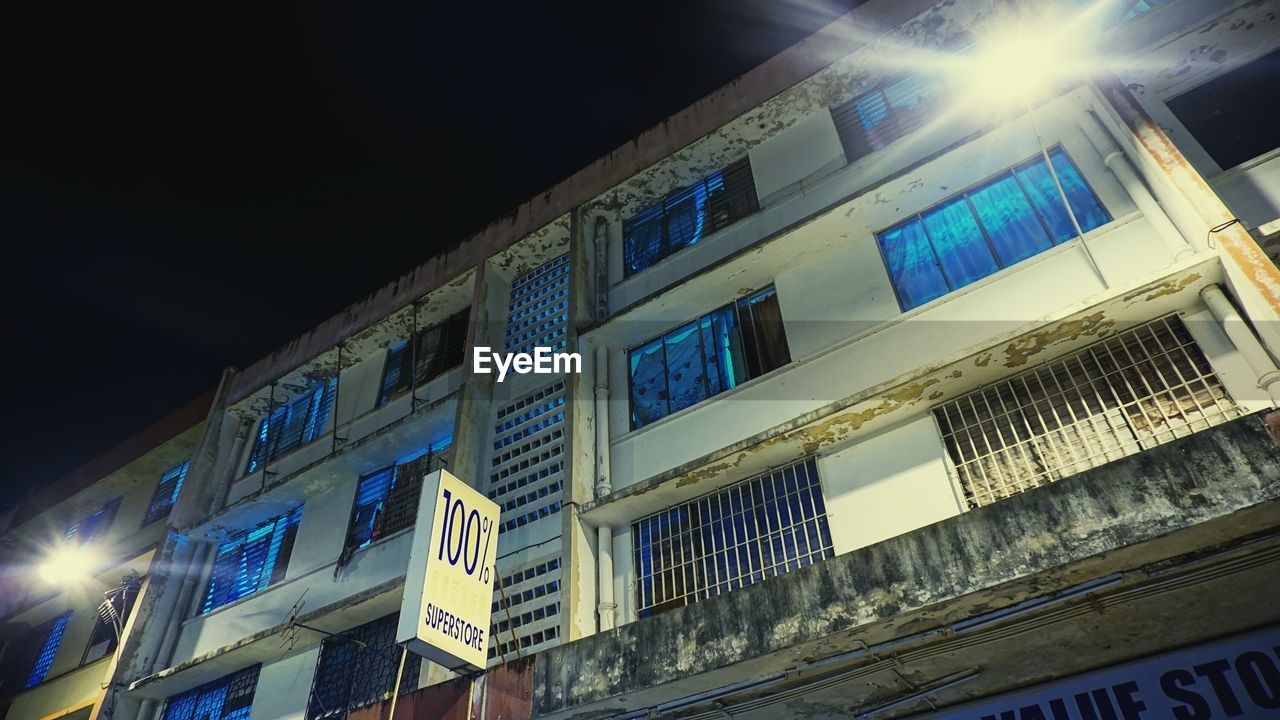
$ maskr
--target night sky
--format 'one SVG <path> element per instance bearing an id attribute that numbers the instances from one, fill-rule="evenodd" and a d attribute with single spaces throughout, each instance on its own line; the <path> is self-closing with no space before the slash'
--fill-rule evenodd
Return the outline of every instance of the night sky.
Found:
<path id="1" fill-rule="evenodd" d="M 71 470 L 216 384 L 223 366 L 245 366 L 690 103 L 734 78 L 848 10 L 853 0 L 762 0 L 510 5 L 257 0 L 244 3 L 64 3 L 42 0 L 6 3 L 0 17 L 0 230 L 4 251 L 4 421 L 0 476 L 6 503 Z"/>

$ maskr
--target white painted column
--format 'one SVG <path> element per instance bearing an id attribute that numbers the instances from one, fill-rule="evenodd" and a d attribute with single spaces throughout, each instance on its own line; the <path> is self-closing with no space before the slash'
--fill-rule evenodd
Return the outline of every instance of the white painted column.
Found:
<path id="1" fill-rule="evenodd" d="M 1206 287 L 1201 291 L 1201 296 L 1228 337 L 1242 355 L 1257 378 L 1258 386 L 1268 393 L 1274 403 L 1280 406 L 1280 372 L 1248 325 L 1228 298 L 1219 285 L 1214 284 Z"/>
<path id="2" fill-rule="evenodd" d="M 608 404 L 609 399 L 608 378 L 608 348 L 602 346 L 596 348 L 593 366 L 594 382 L 594 411 L 596 462 L 595 499 L 603 498 L 612 492 L 610 469 L 610 442 Z M 614 597 L 613 540 L 612 528 L 606 524 L 597 527 L 597 545 L 598 627 L 601 632 L 615 628 L 616 605 Z"/>

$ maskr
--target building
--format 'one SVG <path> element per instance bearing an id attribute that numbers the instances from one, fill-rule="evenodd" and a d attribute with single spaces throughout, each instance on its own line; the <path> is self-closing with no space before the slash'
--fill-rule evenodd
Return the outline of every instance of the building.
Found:
<path id="1" fill-rule="evenodd" d="M 0 713 L 8 720 L 106 717 L 111 703 L 103 704 L 116 672 L 119 644 L 139 631 L 132 610 L 153 574 L 152 564 L 167 536 L 170 511 L 179 497 L 212 400 L 212 392 L 193 401 L 60 480 L 37 490 L 12 507 L 0 540 L 4 571 L 0 583 Z"/>
<path id="2" fill-rule="evenodd" d="M 1135 717 L 1161 702 L 1256 718 L 1280 698 L 1276 634 L 1280 513 L 1280 371 L 1280 273 L 1274 264 L 1280 215 L 1280 135 L 1239 122 L 1239 99 L 1275 98 L 1280 6 L 1275 0 L 1012 3 L 990 0 L 873 0 L 249 367 L 224 376 L 189 473 L 199 483 L 177 503 L 163 565 L 135 611 L 146 629 L 123 644 L 110 715 L 142 719 L 380 717 L 397 681 L 396 625 L 421 474 L 442 464 L 503 506 L 489 670 L 463 679 L 411 657 L 401 678 L 402 705 L 425 717 L 892 717 L 1011 702 L 1016 717 Z M 1100 56 L 1085 76 L 1055 78 L 1021 106 L 967 87 L 1001 23 L 1058 14 L 1052 31 L 1022 50 Z M 583 373 L 497 377 L 469 371 L 476 347 L 513 351 L 544 347 L 581 352 Z M 1142 686 L 1124 675 L 1190 662 Z"/>

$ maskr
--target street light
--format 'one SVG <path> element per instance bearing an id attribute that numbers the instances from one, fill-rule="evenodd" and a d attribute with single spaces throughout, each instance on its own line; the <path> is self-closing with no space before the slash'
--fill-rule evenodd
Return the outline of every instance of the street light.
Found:
<path id="1" fill-rule="evenodd" d="M 97 554 L 88 546 L 73 544 L 64 544 L 54 549 L 37 568 L 40 575 L 47 583 L 55 585 L 72 586 L 84 584 L 91 579 L 99 561 Z"/>

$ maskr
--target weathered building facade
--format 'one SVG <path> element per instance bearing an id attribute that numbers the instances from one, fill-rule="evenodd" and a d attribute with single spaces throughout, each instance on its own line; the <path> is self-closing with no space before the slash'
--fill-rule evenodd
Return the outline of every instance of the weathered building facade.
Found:
<path id="1" fill-rule="evenodd" d="M 81 718 L 109 716 L 108 688 L 117 674 L 119 645 L 141 631 L 132 611 L 156 574 L 155 557 L 170 532 L 169 515 L 182 489 L 212 401 L 211 393 L 188 404 L 68 476 L 39 489 L 13 506 L 0 539 L 0 713 L 8 720 L 33 720 L 58 717 Z"/>
<path id="2" fill-rule="evenodd" d="M 400 708 L 416 717 L 893 717 L 978 703 L 1055 682 L 1128 668 L 1191 649 L 1247 646 L 1230 672 L 1175 677 L 1175 689 L 1221 708 L 1272 708 L 1276 607 L 1280 480 L 1275 409 L 1280 398 L 1280 274 L 1274 263 L 1280 204 L 1280 143 L 1241 139 L 1228 114 L 1204 112 L 1221 86 L 1252 77 L 1280 51 L 1280 6 L 1275 2 L 1006 3 L 873 0 L 254 365 L 223 377 L 160 556 L 166 569 L 137 601 L 144 632 L 122 643 L 109 716 L 133 719 L 385 717 L 400 658 L 393 640 L 422 473 L 442 464 L 502 506 L 489 671 L 462 679 L 414 658 L 405 665 Z M 1099 60 L 1009 107 L 983 100 L 954 73 L 983 52 L 1002 23 L 1057 14 L 1052 40 Z M 471 373 L 469 355 L 478 346 L 509 352 L 545 347 L 582 353 L 583 373 L 497 376 Z M 1137 697 L 1112 689 L 1104 701 L 1123 712 Z"/>

